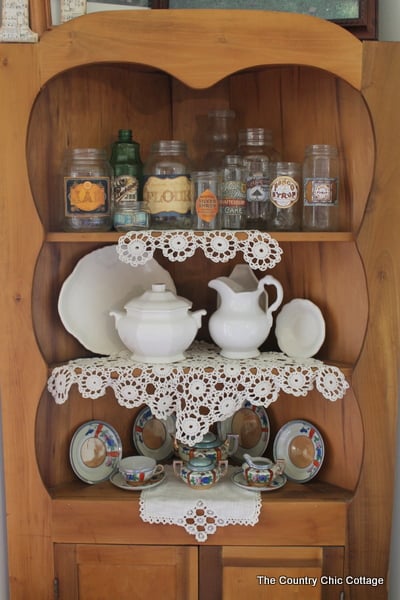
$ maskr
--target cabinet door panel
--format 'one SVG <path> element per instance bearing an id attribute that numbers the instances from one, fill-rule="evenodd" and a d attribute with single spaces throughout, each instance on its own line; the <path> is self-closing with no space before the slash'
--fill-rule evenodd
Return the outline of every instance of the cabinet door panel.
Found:
<path id="1" fill-rule="evenodd" d="M 193 600 L 197 598 L 198 583 L 197 548 L 193 547 L 152 546 L 56 545 L 56 571 L 59 582 L 60 600 L 80 599 L 85 600 L 107 600 L 114 597 L 120 600 L 147 600 L 155 595 L 166 600 Z"/>

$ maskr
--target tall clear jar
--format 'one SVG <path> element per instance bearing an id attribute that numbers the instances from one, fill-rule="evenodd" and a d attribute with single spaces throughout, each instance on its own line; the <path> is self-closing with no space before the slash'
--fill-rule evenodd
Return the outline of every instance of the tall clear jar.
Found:
<path id="1" fill-rule="evenodd" d="M 263 156 L 273 162 L 280 160 L 279 154 L 273 146 L 273 140 L 272 131 L 262 128 L 247 128 L 239 131 L 238 138 L 238 154 L 244 158 L 255 155 Z"/>
<path id="2" fill-rule="evenodd" d="M 246 184 L 245 179 L 245 172 L 241 157 L 237 155 L 229 155 L 225 157 L 224 162 L 219 174 L 220 180 L 220 190 L 219 194 L 220 206 L 220 227 L 226 229 L 232 229 L 237 230 L 246 228 L 247 218 Z"/>
<path id="3" fill-rule="evenodd" d="M 295 231 L 300 230 L 301 224 L 301 164 L 294 162 L 278 162 L 275 166 L 275 170 L 274 177 L 271 183 L 270 194 L 269 213 L 268 217 L 270 230 Z"/>
<path id="4" fill-rule="evenodd" d="M 198 171 L 192 172 L 191 177 L 192 193 L 193 229 L 204 230 L 210 230 L 219 228 L 219 211 L 218 188 L 218 172 L 214 170 L 209 171 Z"/>
<path id="5" fill-rule="evenodd" d="M 225 109 L 217 109 L 208 112 L 207 143 L 208 148 L 204 160 L 204 168 L 208 170 L 212 170 L 220 168 L 226 155 L 231 154 L 235 151 L 237 141 L 237 137 L 235 127 L 235 120 L 236 114 L 233 110 Z"/>
<path id="6" fill-rule="evenodd" d="M 273 164 L 265 156 L 259 155 L 250 155 L 243 159 L 243 165 L 245 170 L 246 194 L 247 227 L 264 230 L 267 228 L 268 211 L 270 195 L 271 176 Z"/>
<path id="7" fill-rule="evenodd" d="M 65 150 L 63 168 L 63 180 L 64 212 L 63 227 L 65 231 L 109 231 L 112 227 L 112 196 L 111 189 L 113 172 L 107 158 L 106 149 L 90 148 L 73 148 Z"/>
<path id="8" fill-rule="evenodd" d="M 185 142 L 177 140 L 163 140 L 153 143 L 148 159 L 144 166 L 144 182 L 143 197 L 146 209 L 150 215 L 150 227 L 157 229 L 186 229 L 191 227 L 191 165 L 187 153 L 187 147 Z"/>
<path id="9" fill-rule="evenodd" d="M 310 231 L 324 231 L 337 230 L 339 218 L 338 192 L 339 186 L 339 159 L 337 147 L 329 145 L 314 145 L 306 146 L 303 168 L 303 229 Z"/>

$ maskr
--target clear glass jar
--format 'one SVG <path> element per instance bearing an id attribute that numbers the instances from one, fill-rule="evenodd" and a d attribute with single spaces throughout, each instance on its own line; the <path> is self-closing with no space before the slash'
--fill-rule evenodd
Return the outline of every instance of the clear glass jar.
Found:
<path id="1" fill-rule="evenodd" d="M 269 225 L 269 229 L 273 230 L 288 231 L 296 231 L 300 230 L 301 224 L 301 164 L 294 162 L 278 162 L 275 166 L 275 170 L 274 177 L 271 183 L 270 194 L 269 212 L 268 217 Z"/>
<path id="2" fill-rule="evenodd" d="M 247 209 L 247 227 L 264 230 L 267 228 L 268 209 L 269 205 L 271 178 L 271 168 L 272 164 L 266 156 L 258 155 L 250 155 L 243 159 L 243 163 L 245 171 Z"/>
<path id="3" fill-rule="evenodd" d="M 236 114 L 233 110 L 225 109 L 219 109 L 208 112 L 207 142 L 208 150 L 204 160 L 204 168 L 213 170 L 221 167 L 225 156 L 234 152 L 237 141 L 237 137 L 235 127 L 235 120 Z"/>
<path id="4" fill-rule="evenodd" d="M 64 214 L 63 227 L 65 231 L 109 231 L 112 227 L 112 196 L 111 192 L 112 176 L 112 169 L 108 161 L 105 149 L 91 148 L 74 148 L 65 150 L 63 169 Z"/>
<path id="5" fill-rule="evenodd" d="M 247 220 L 247 211 L 245 173 L 241 157 L 237 155 L 229 155 L 225 157 L 224 162 L 219 174 L 220 182 L 220 190 L 219 194 L 220 206 L 220 227 L 226 229 L 245 229 Z"/>
<path id="6" fill-rule="evenodd" d="M 253 155 L 261 155 L 273 162 L 280 160 L 279 153 L 274 149 L 273 144 L 272 131 L 261 128 L 247 128 L 239 131 L 238 138 L 238 154 L 244 158 Z"/>
<path id="7" fill-rule="evenodd" d="M 339 159 L 337 147 L 329 145 L 310 145 L 306 147 L 303 168 L 303 229 L 309 231 L 317 230 L 318 231 L 338 230 L 338 220 Z"/>
<path id="8" fill-rule="evenodd" d="M 144 185 L 143 196 L 146 209 L 150 215 L 150 227 L 157 229 L 175 229 L 191 227 L 191 188 L 190 177 L 191 167 L 187 152 L 186 143 L 176 140 L 162 140 L 153 143 L 148 159 L 144 166 Z"/>
<path id="9" fill-rule="evenodd" d="M 193 229 L 206 230 L 218 229 L 219 225 L 219 211 L 218 188 L 218 172 L 214 170 L 212 171 L 196 171 L 191 174 L 192 195 Z"/>

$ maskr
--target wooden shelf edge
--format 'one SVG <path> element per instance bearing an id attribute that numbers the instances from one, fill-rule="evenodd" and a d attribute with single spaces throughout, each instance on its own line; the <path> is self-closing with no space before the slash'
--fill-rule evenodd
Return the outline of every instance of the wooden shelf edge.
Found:
<path id="1" fill-rule="evenodd" d="M 279 242 L 352 242 L 356 239 L 354 234 L 348 231 L 330 232 L 276 232 L 272 231 L 268 233 Z M 47 232 L 45 236 L 45 241 L 51 243 L 75 243 L 82 242 L 93 243 L 97 242 L 102 243 L 117 243 L 121 236 L 120 232 L 114 231 L 97 233 L 87 232 L 54 232 Z"/>

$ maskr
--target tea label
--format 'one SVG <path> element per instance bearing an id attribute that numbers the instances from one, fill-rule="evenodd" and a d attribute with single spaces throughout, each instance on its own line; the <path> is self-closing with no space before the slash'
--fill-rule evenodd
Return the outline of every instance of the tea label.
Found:
<path id="1" fill-rule="evenodd" d="M 65 205 L 66 215 L 82 216 L 93 213 L 105 215 L 110 213 L 110 186 L 111 182 L 109 177 L 97 178 L 72 178 L 64 177 Z"/>
<path id="2" fill-rule="evenodd" d="M 299 184 L 296 180 L 289 176 L 283 175 L 285 176 L 279 176 L 274 179 L 271 184 L 270 197 L 272 203 L 277 207 L 282 209 L 286 209 L 290 208 L 298 201 L 300 188 Z"/>

